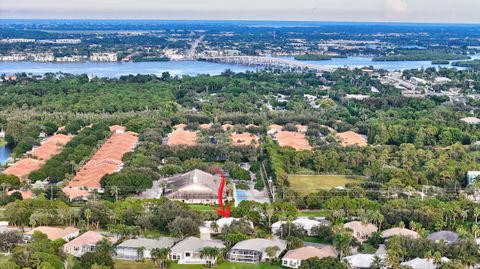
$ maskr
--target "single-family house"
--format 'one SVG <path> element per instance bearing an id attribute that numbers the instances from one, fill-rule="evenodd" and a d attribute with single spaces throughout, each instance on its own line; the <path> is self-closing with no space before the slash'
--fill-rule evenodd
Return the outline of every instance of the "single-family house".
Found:
<path id="1" fill-rule="evenodd" d="M 474 124 L 472 125 L 478 124 L 480 123 L 480 119 L 476 117 L 464 117 L 466 118 L 461 118 L 460 120 L 468 124 Z"/>
<path id="2" fill-rule="evenodd" d="M 282 259 L 282 265 L 286 267 L 295 268 L 300 268 L 302 261 L 307 259 L 316 257 L 320 259 L 328 257 L 337 257 L 337 251 L 331 246 L 327 246 L 320 248 L 315 247 L 311 246 L 308 246 L 299 248 L 290 250 L 286 253 Z"/>
<path id="3" fill-rule="evenodd" d="M 370 268 L 373 261 L 374 261 L 375 257 L 377 257 L 383 260 L 386 258 L 386 255 L 366 254 L 357 254 L 349 256 L 348 256 L 344 258 L 344 261 L 348 263 L 350 267 L 348 268 L 357 269 L 363 269 Z"/>
<path id="4" fill-rule="evenodd" d="M 227 259 L 232 262 L 257 263 L 262 262 L 268 260 L 266 259 L 278 258 L 281 254 L 286 248 L 286 243 L 284 240 L 276 239 L 270 239 L 256 238 L 239 242 L 233 246 L 227 254 Z M 269 257 L 266 250 L 270 247 L 277 247 L 278 249 L 273 257 Z"/>
<path id="5" fill-rule="evenodd" d="M 344 224 L 344 227 L 352 230 L 353 235 L 358 241 L 362 242 L 370 237 L 373 233 L 378 231 L 378 229 L 374 224 L 368 223 L 364 223 L 360 221 L 353 221 Z"/>
<path id="6" fill-rule="evenodd" d="M 201 251 L 206 247 L 222 249 L 226 247 L 221 241 L 215 240 L 205 240 L 195 237 L 187 237 L 187 238 L 179 242 L 171 248 L 170 255 L 170 259 L 178 261 L 179 264 L 201 264 L 205 265 L 210 266 L 216 263 L 217 259 L 216 257 L 201 257 Z"/>
<path id="7" fill-rule="evenodd" d="M 35 228 L 24 233 L 23 236 L 24 241 L 30 241 L 32 236 L 34 232 L 40 232 L 46 235 L 50 240 L 63 239 L 66 241 L 68 241 L 78 236 L 79 234 L 79 229 L 72 227 L 59 228 L 59 227 L 40 226 Z"/>
<path id="8" fill-rule="evenodd" d="M 433 259 L 417 258 L 416 258 L 409 261 L 403 262 L 400 264 L 403 266 L 407 266 L 408 268 L 417 269 L 435 269 L 439 266 L 435 263 Z M 442 256 L 441 261 L 443 263 L 445 263 L 451 261 L 447 258 Z"/>
<path id="9" fill-rule="evenodd" d="M 221 182 L 221 178 L 210 174 L 199 169 L 195 169 L 187 173 L 171 177 L 161 180 L 165 186 L 164 195 L 171 200 L 183 201 L 181 202 L 190 203 L 213 204 L 218 203 L 218 190 Z M 227 197 L 226 190 L 223 197 Z"/>
<path id="10" fill-rule="evenodd" d="M 324 221 L 320 221 L 312 219 L 306 218 L 298 218 L 291 222 L 291 223 L 298 226 L 302 227 L 304 230 L 306 235 L 312 235 L 312 228 L 316 226 L 323 225 L 328 225 L 328 222 Z M 281 225 L 286 224 L 288 223 L 285 221 L 279 221 L 274 223 L 273 223 L 271 227 L 272 234 L 276 234 L 280 231 Z"/>
<path id="11" fill-rule="evenodd" d="M 409 237 L 413 239 L 417 239 L 420 238 L 420 235 L 416 232 L 412 230 L 405 228 L 396 227 L 394 228 L 388 229 L 382 232 L 381 235 L 382 238 L 389 238 L 394 236 L 398 236 Z"/>
<path id="12" fill-rule="evenodd" d="M 222 229 L 226 228 L 224 227 L 229 227 L 232 223 L 237 222 L 244 221 L 248 223 L 253 230 L 254 226 L 252 222 L 248 220 L 239 218 L 227 217 L 229 218 L 221 218 L 215 221 L 206 221 L 203 226 L 209 229 L 210 233 L 221 233 Z"/>
<path id="13" fill-rule="evenodd" d="M 90 231 L 84 233 L 72 240 L 63 245 L 63 251 L 76 257 L 80 257 L 84 254 L 88 252 L 94 252 L 96 248 L 96 244 L 104 238 L 104 237 L 100 232 Z"/>
<path id="14" fill-rule="evenodd" d="M 157 239 L 139 238 L 127 240 L 123 242 L 116 247 L 116 251 L 114 257 L 117 259 L 135 260 L 145 258 L 150 259 L 152 250 L 157 248 L 160 249 L 166 248 L 170 248 L 174 245 L 177 240 L 176 238 L 167 237 L 164 237 Z"/>
<path id="15" fill-rule="evenodd" d="M 433 233 L 428 236 L 427 239 L 434 242 L 444 242 L 447 244 L 454 244 L 458 242 L 459 240 L 459 236 L 457 233 L 449 231 L 439 231 L 434 233 Z"/>

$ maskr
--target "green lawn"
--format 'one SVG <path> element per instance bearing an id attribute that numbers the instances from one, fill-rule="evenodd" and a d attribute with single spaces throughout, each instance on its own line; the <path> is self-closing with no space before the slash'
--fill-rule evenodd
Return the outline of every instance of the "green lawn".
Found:
<path id="1" fill-rule="evenodd" d="M 124 260 L 114 260 L 114 263 L 115 269 L 153 269 L 155 268 L 153 262 L 150 260 L 145 260 L 144 262 L 140 262 Z"/>
<path id="2" fill-rule="evenodd" d="M 7 144 L 6 140 L 4 138 L 0 138 L 0 146 L 6 146 Z"/>
<path id="3" fill-rule="evenodd" d="M 199 211 L 212 211 L 217 208 L 219 208 L 218 206 L 214 205 L 210 205 L 194 204 L 189 204 L 189 207 L 194 210 Z"/>
<path id="4" fill-rule="evenodd" d="M 321 190 L 330 189 L 337 187 L 344 187 L 346 183 L 356 182 L 360 182 L 360 177 L 347 176 L 341 175 L 289 175 L 288 178 L 291 188 L 295 191 L 301 194 L 307 194 Z"/>
<path id="5" fill-rule="evenodd" d="M 275 265 L 263 264 L 252 264 L 236 263 L 224 262 L 212 268 L 217 269 L 280 269 L 280 267 Z M 121 260 L 115 260 L 115 269 L 154 269 L 153 263 L 149 260 L 142 262 L 129 261 Z M 200 265 L 187 265 L 171 264 L 169 268 L 172 269 L 203 269 L 207 267 Z"/>
<path id="6" fill-rule="evenodd" d="M 0 268 L 3 268 L 3 264 L 5 264 L 10 258 L 10 257 L 2 255 L 0 255 Z"/>

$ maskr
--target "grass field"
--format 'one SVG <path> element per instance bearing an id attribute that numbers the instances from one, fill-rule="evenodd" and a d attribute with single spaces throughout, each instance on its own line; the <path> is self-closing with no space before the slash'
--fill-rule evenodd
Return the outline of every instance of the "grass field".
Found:
<path id="1" fill-rule="evenodd" d="M 250 264 L 236 263 L 224 262 L 212 268 L 217 269 L 280 269 L 280 267 L 275 265 L 263 264 Z M 144 262 L 140 262 L 120 260 L 115 260 L 115 269 L 154 269 L 154 264 L 149 260 L 145 260 Z M 172 269 L 203 269 L 207 267 L 200 265 L 187 265 L 171 264 L 169 268 Z"/>
<path id="2" fill-rule="evenodd" d="M 9 259 L 9 257 L 8 256 L 0 255 L 0 268 L 4 268 L 3 264 L 5 264 Z"/>
<path id="3" fill-rule="evenodd" d="M 355 177 L 340 175 L 289 175 L 288 178 L 291 188 L 295 191 L 301 194 L 307 194 L 321 190 L 330 189 L 337 187 L 341 187 L 345 186 L 345 184 L 353 182 L 359 182 L 361 181 L 360 177 L 355 178 Z"/>
<path id="4" fill-rule="evenodd" d="M 199 211 L 212 211 L 216 208 L 218 208 L 218 206 L 214 205 L 210 205 L 194 204 L 190 204 L 189 207 L 194 210 Z"/>

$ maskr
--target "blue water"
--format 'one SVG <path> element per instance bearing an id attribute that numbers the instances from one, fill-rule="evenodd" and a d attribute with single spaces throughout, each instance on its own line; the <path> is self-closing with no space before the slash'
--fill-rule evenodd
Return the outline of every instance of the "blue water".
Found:
<path id="1" fill-rule="evenodd" d="M 411 69 L 417 69 L 433 67 L 446 67 L 460 69 L 466 69 L 462 67 L 457 67 L 451 66 L 451 63 L 456 62 L 451 60 L 449 65 L 432 65 L 430 61 L 394 61 L 376 62 L 372 61 L 372 58 L 364 57 L 349 57 L 347 58 L 332 58 L 331 60 L 313 61 L 302 61 L 302 62 L 328 67 L 334 68 L 345 67 L 357 67 L 359 68 L 368 66 L 372 66 L 376 69 L 384 69 L 390 71 L 402 70 Z M 474 55 L 470 57 L 473 59 L 479 59 L 480 55 Z M 284 57 L 289 59 L 293 59 L 293 57 Z"/>
<path id="2" fill-rule="evenodd" d="M 9 147 L 3 146 L 1 147 L 0 148 L 0 163 L 1 165 L 5 164 L 9 157 L 10 157 L 11 153 L 11 149 Z"/>
<path id="3" fill-rule="evenodd" d="M 173 75 L 188 75 L 193 76 L 201 74 L 217 75 L 230 68 L 233 72 L 244 72 L 248 70 L 254 71 L 258 68 L 243 66 L 217 63 L 194 61 L 180 61 L 158 62 L 108 62 L 104 63 L 90 62 L 66 63 L 54 63 L 30 62 L 26 61 L 24 62 L 0 62 L 0 74 L 5 73 L 10 74 L 23 72 L 30 74 L 38 75 L 50 72 L 54 73 L 59 72 L 74 74 L 86 74 L 101 77 L 118 77 L 123 75 L 136 74 L 153 74 L 160 75 L 164 72 L 169 72 Z"/>
<path id="4" fill-rule="evenodd" d="M 246 191 L 242 190 L 238 190 L 237 188 L 236 193 L 236 202 L 239 203 L 242 201 L 244 201 L 248 200 L 248 196 Z"/>
<path id="5" fill-rule="evenodd" d="M 0 74 L 3 73 L 11 74 L 24 72 L 28 74 L 40 75 L 49 72 L 55 73 L 60 72 L 75 74 L 86 74 L 101 77 L 118 77 L 123 75 L 136 74 L 153 74 L 160 75 L 164 72 L 169 72 L 173 75 L 188 75 L 193 76 L 201 74 L 217 75 L 230 68 L 234 72 L 256 71 L 257 67 L 242 66 L 238 65 L 217 63 L 196 61 L 170 61 L 168 62 L 123 62 L 103 63 L 89 62 L 67 63 L 20 62 L 0 62 Z M 320 61 L 305 61 L 305 62 L 321 66 L 334 68 L 343 67 L 359 67 L 372 66 L 377 69 L 385 69 L 390 71 L 434 67 L 453 67 L 449 65 L 432 65 L 430 61 L 409 61 L 387 62 L 373 62 L 371 58 L 363 57 L 350 57 L 346 58 L 333 58 L 332 60 Z M 474 55 L 472 59 L 479 59 L 480 55 Z"/>

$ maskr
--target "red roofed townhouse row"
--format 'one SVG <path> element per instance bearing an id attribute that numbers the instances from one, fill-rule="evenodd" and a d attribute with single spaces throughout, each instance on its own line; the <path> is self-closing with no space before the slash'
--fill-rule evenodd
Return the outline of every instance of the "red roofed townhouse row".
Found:
<path id="1" fill-rule="evenodd" d="M 97 190 L 101 188 L 100 181 L 103 176 L 120 171 L 123 167 L 122 159 L 125 154 L 134 150 L 138 141 L 138 134 L 131 132 L 118 131 L 118 129 L 113 129 L 113 133 L 101 147 L 86 164 L 82 166 L 75 176 L 63 190 L 68 195 L 70 199 L 85 197 L 87 193 L 81 190 Z"/>
<path id="2" fill-rule="evenodd" d="M 285 131 L 281 131 L 276 134 L 276 138 L 279 145 L 283 147 L 291 147 L 298 151 L 303 150 L 312 150 L 312 148 L 309 144 L 306 138 L 304 133 L 296 132 Z"/>
<path id="3" fill-rule="evenodd" d="M 36 147 L 31 150 L 30 155 L 34 158 L 25 158 L 18 161 L 7 168 L 4 172 L 4 174 L 13 175 L 17 176 L 21 181 L 27 180 L 30 173 L 41 168 L 44 163 L 54 156 L 60 153 L 64 145 L 68 143 L 72 138 L 74 136 L 61 134 L 57 134 L 48 138 L 42 142 L 40 146 Z"/>
<path id="4" fill-rule="evenodd" d="M 195 131 L 188 131 L 181 129 L 174 131 L 170 134 L 168 138 L 167 145 L 172 146 L 184 145 L 188 146 L 192 146 L 196 145 L 197 139 L 197 132 Z"/>
<path id="5" fill-rule="evenodd" d="M 252 145 L 256 147 L 258 147 L 259 142 L 259 138 L 257 135 L 249 133 L 231 133 L 230 136 L 231 140 L 232 140 L 234 145 L 243 146 L 247 146 Z"/>

